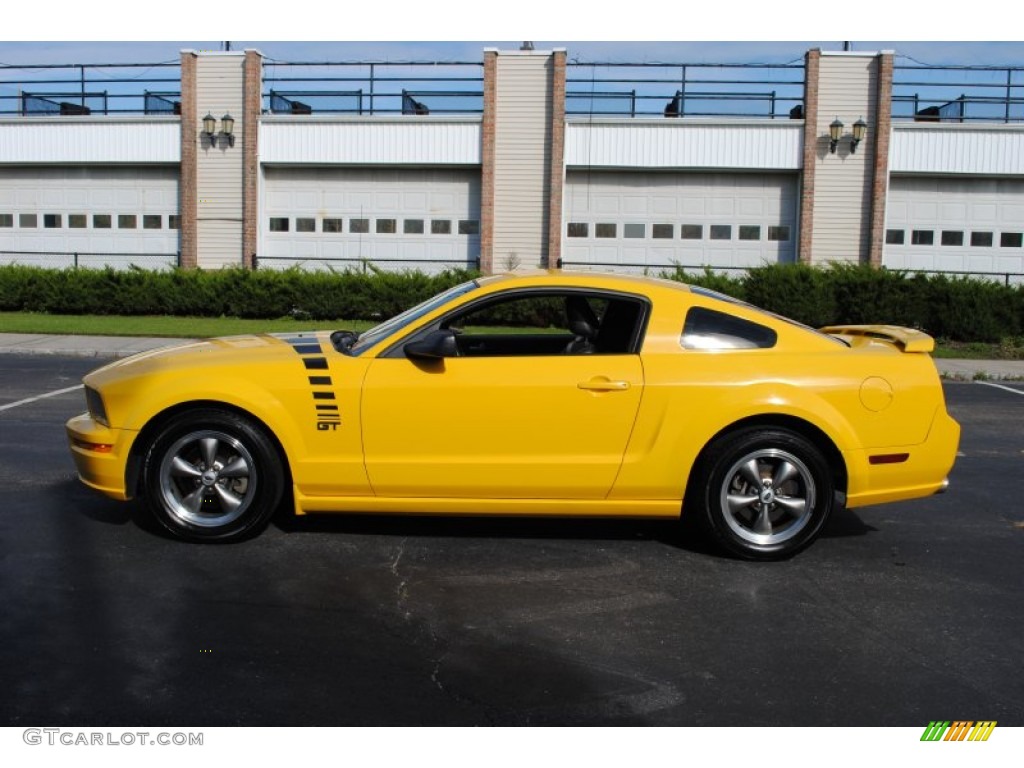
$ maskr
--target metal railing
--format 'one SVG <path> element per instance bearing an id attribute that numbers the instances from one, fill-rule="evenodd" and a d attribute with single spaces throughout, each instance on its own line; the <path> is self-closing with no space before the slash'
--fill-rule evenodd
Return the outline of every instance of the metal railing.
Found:
<path id="1" fill-rule="evenodd" d="M 0 264 L 17 264 L 25 266 L 38 266 L 58 268 L 77 268 L 81 267 L 127 269 L 141 268 L 146 269 L 160 269 L 180 266 L 180 252 L 172 253 L 129 253 L 66 251 L 11 251 L 1 250 L 0 255 Z"/>
<path id="2" fill-rule="evenodd" d="M 802 118 L 804 95 L 804 63 L 772 64 L 622 63 L 569 61 L 567 65 L 566 115 L 608 116 L 721 117 Z"/>
<path id="3" fill-rule="evenodd" d="M 715 273 L 748 272 L 751 267 L 707 264 L 683 264 L 678 262 L 662 263 L 633 263 L 611 262 L 581 262 L 559 259 L 557 265 L 561 269 L 583 268 L 620 269 L 634 271 L 638 270 L 651 271 L 677 271 L 689 274 L 700 275 L 707 271 Z M 883 265 L 880 269 L 908 274 L 947 275 L 958 277 L 967 277 L 1002 282 L 1007 286 L 1024 282 L 1024 273 L 1003 271 L 932 270 L 926 269 L 893 269 Z"/>
<path id="4" fill-rule="evenodd" d="M 1024 273 L 1014 272 L 986 271 L 944 270 L 912 269 L 892 269 L 882 266 L 883 269 L 910 274 L 943 275 L 951 275 L 959 277 L 979 277 L 984 279 L 1003 282 L 1006 286 L 1024 282 Z"/>
<path id="5" fill-rule="evenodd" d="M 1024 121 L 1024 67 L 929 65 L 895 65 L 893 78 L 892 119 L 922 122 L 996 122 L 1007 123 Z"/>
<path id="6" fill-rule="evenodd" d="M 357 115 L 418 114 L 480 114 L 483 110 L 483 62 L 436 62 L 420 61 L 398 62 L 287 62 L 268 59 L 264 65 L 264 110 L 273 114 L 350 114 Z"/>
<path id="7" fill-rule="evenodd" d="M 333 270 L 336 264 L 344 270 L 356 269 L 365 273 L 376 265 L 406 265 L 405 268 L 420 266 L 424 267 L 479 269 L 481 264 L 479 256 L 462 259 L 383 258 L 270 256 L 252 255 L 253 268 L 282 269 L 297 267 L 304 269 L 322 269 Z"/>
<path id="8" fill-rule="evenodd" d="M 180 101 L 180 61 L 143 64 L 74 64 L 0 65 L 0 115 L 175 114 L 174 96 Z M 159 107 L 153 97 L 163 100 L 168 103 Z"/>

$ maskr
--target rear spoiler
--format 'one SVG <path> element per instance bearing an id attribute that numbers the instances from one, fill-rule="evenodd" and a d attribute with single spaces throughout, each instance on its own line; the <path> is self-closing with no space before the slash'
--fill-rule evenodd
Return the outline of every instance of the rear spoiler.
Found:
<path id="1" fill-rule="evenodd" d="M 934 350 L 934 339 L 929 335 L 917 330 L 898 326 L 882 325 L 839 325 L 820 328 L 821 332 L 834 335 L 880 339 L 898 345 L 903 352 L 912 353 L 927 353 Z"/>

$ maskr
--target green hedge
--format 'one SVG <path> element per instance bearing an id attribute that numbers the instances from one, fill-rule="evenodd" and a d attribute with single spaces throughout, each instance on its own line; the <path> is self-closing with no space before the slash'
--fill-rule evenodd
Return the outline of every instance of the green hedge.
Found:
<path id="1" fill-rule="evenodd" d="M 213 271 L 183 270 L 156 272 L 141 270 L 55 269 L 10 265 L 0 267 L 0 311 L 26 311 L 62 314 L 231 316 L 244 318 L 357 319 L 371 320 L 389 317 L 451 286 L 474 277 L 476 272 L 453 269 L 434 276 L 415 271 L 387 272 L 371 268 L 366 271 L 316 272 L 231 269 Z M 679 269 L 659 276 L 710 288 L 813 326 L 841 323 L 886 323 L 920 328 L 935 336 L 955 341 L 995 342 L 1024 333 L 1024 286 L 1010 287 L 996 282 L 905 273 L 857 265 L 839 264 L 824 268 L 794 264 L 763 266 L 734 277 L 706 270 L 692 275 Z"/>
<path id="2" fill-rule="evenodd" d="M 919 328 L 936 337 L 956 341 L 995 342 L 1024 333 L 1024 285 L 1012 287 L 996 282 L 961 277 L 929 276 L 874 268 L 868 265 L 835 264 L 822 268 L 797 263 L 753 268 L 742 276 L 732 277 L 709 272 L 688 274 L 679 269 L 660 276 L 710 288 L 815 327 L 832 324 L 884 323 Z"/>
<path id="3" fill-rule="evenodd" d="M 58 314 L 222 316 L 249 318 L 277 318 L 291 315 L 303 319 L 374 319 L 390 317 L 458 283 L 471 279 L 476 273 L 464 270 L 450 270 L 433 276 L 413 271 L 398 272 L 368 271 L 317 272 L 228 269 L 214 271 L 180 270 L 157 272 L 135 269 L 121 271 L 110 269 L 71 269 L 59 270 L 13 265 L 0 266 L 0 311 L 25 311 Z"/>

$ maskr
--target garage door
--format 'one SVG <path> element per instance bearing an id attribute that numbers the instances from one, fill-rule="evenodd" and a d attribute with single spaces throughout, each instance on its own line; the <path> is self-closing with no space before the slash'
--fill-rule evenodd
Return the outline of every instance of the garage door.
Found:
<path id="1" fill-rule="evenodd" d="M 283 267 L 297 265 L 311 269 L 356 267 L 367 262 L 388 270 L 418 268 L 431 273 L 454 267 L 476 267 L 479 262 L 480 183 L 478 170 L 287 168 L 265 167 L 259 261 L 261 267 Z"/>
<path id="2" fill-rule="evenodd" d="M 883 264 L 890 268 L 929 271 L 959 271 L 977 273 L 1024 273 L 1024 181 L 1009 179 L 962 179 L 894 176 L 890 182 Z"/>
<path id="3" fill-rule="evenodd" d="M 795 260 L 797 231 L 797 177 L 791 174 L 642 173 L 572 170 L 567 175 L 563 263 L 568 266 L 668 268 L 676 264 L 687 266 L 740 267 Z"/>
<path id="4" fill-rule="evenodd" d="M 0 264 L 13 262 L 51 266 L 65 266 L 74 262 L 77 253 L 79 265 L 127 267 L 132 264 L 151 269 L 176 264 L 179 247 L 178 172 L 176 167 L 106 168 L 102 167 L 40 168 L 0 168 Z"/>

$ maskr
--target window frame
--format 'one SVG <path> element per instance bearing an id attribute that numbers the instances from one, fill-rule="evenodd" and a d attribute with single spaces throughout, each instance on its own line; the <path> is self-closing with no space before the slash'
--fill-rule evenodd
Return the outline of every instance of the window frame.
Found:
<path id="1" fill-rule="evenodd" d="M 405 359 L 404 345 L 420 340 L 460 315 L 480 310 L 488 306 L 522 298 L 579 295 L 610 300 L 629 300 L 641 303 L 641 314 L 629 345 L 630 351 L 622 354 L 637 355 L 641 353 L 651 312 L 651 301 L 649 297 L 624 291 L 583 288 L 576 286 L 544 286 L 512 289 L 489 294 L 467 302 L 441 315 L 388 346 L 378 357 L 394 359 L 398 358 Z M 564 355 L 517 355 L 513 357 L 534 359 L 551 358 L 564 358 Z M 476 358 L 471 357 L 459 358 L 468 360 L 477 359 L 482 361 L 495 360 L 494 356 L 482 357 Z M 597 358 L 616 355 L 587 356 Z M 498 359 L 510 359 L 505 356 Z"/>

